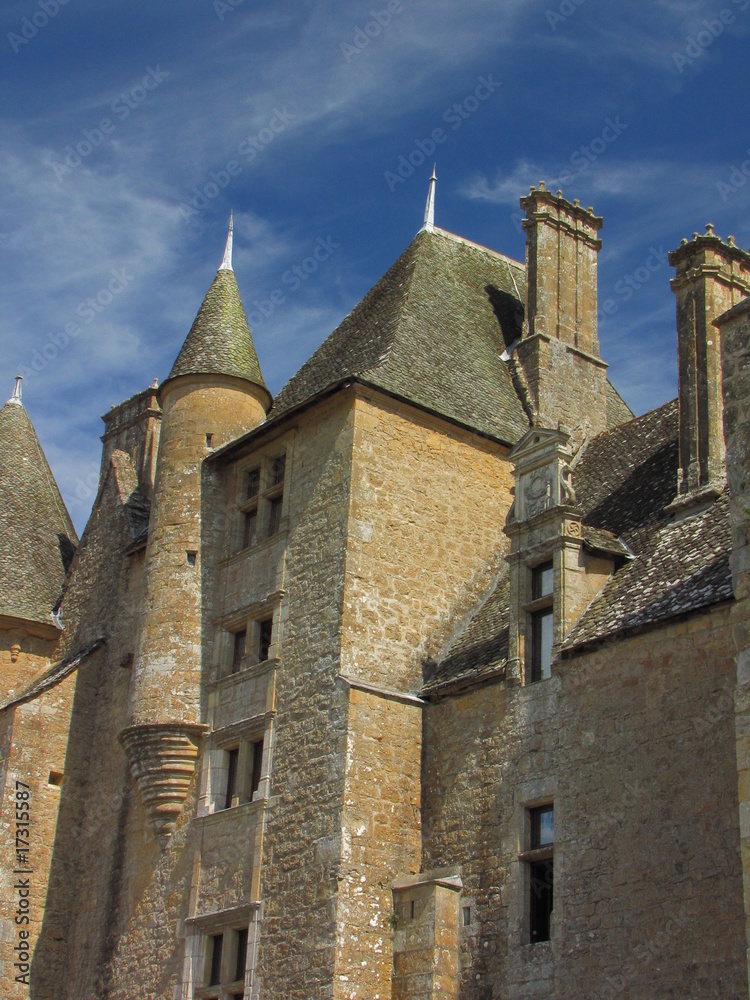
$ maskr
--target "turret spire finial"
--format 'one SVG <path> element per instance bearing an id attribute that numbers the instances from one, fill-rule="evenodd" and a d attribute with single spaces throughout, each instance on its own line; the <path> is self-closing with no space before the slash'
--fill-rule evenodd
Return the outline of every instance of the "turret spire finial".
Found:
<path id="1" fill-rule="evenodd" d="M 230 212 L 230 219 L 228 235 L 222 262 L 218 270 L 233 270 L 232 263 L 233 235 L 233 212 Z"/>
<path id="2" fill-rule="evenodd" d="M 19 374 L 16 378 L 15 384 L 12 395 L 8 402 L 17 405 L 22 405 L 22 391 L 21 386 L 22 378 Z"/>
<path id="3" fill-rule="evenodd" d="M 431 175 L 430 183 L 426 205 L 424 219 L 423 230 L 430 232 L 434 230 L 435 189 L 436 185 L 436 164 Z"/>

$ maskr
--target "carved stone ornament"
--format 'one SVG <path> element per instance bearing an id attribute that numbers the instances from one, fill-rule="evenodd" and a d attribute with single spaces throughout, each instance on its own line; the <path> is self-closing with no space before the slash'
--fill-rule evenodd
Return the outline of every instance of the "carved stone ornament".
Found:
<path id="1" fill-rule="evenodd" d="M 531 474 L 524 485 L 524 512 L 527 519 L 549 508 L 551 503 L 551 482 L 546 469 Z"/>
<path id="2" fill-rule="evenodd" d="M 10 650 L 10 657 L 12 663 L 16 663 L 19 658 L 21 650 L 21 646 L 16 642 L 11 645 Z"/>
<path id="3" fill-rule="evenodd" d="M 193 778 L 200 740 L 207 727 L 202 725 L 157 723 L 132 726 L 122 732 L 119 738 L 128 758 L 130 768 L 156 834 L 162 837 L 170 835 L 179 816 Z"/>

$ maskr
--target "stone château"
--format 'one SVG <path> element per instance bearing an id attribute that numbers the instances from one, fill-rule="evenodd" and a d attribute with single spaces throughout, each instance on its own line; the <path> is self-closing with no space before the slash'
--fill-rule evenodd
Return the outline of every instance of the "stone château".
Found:
<path id="1" fill-rule="evenodd" d="M 166 381 L 138 392 L 105 415 L 99 491 L 79 542 L 23 404 L 19 384 L 0 415 L 0 994 L 9 1000 L 329 1000 L 712 998 L 748 996 L 747 936 L 750 899 L 750 254 L 708 229 L 672 251 L 680 397 L 636 418 L 608 380 L 597 337 L 597 264 L 602 218 L 542 186 L 522 198 L 527 259 L 521 263 L 434 226 L 434 175 L 424 226 L 385 275 L 275 397 L 265 384 L 231 265 L 231 230 L 223 262 Z"/>

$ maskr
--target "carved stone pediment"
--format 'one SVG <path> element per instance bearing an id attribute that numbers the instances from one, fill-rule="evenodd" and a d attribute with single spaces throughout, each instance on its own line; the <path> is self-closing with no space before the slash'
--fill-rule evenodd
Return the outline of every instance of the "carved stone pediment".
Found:
<path id="1" fill-rule="evenodd" d="M 572 458 L 569 435 L 561 429 L 532 428 L 511 451 L 510 458 L 515 461 L 516 483 L 515 517 L 517 521 L 524 521 L 554 507 L 575 502 L 575 496 L 570 479 L 570 465 Z"/>

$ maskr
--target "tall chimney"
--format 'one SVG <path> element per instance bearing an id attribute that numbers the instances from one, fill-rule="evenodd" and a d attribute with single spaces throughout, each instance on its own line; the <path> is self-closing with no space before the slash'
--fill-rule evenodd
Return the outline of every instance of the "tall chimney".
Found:
<path id="1" fill-rule="evenodd" d="M 539 190 L 534 188 L 519 202 L 525 210 L 527 285 L 525 330 L 516 352 L 528 384 L 537 424 L 554 428 L 560 422 L 572 429 L 587 419 L 594 434 L 606 428 L 606 364 L 600 360 L 597 330 L 597 255 L 602 243 L 597 234 L 604 220 L 580 206 L 577 199 L 571 203 L 559 191 L 554 196 L 541 181 Z"/>
<path id="2" fill-rule="evenodd" d="M 750 293 L 750 254 L 736 246 L 731 235 L 726 243 L 713 233 L 713 225 L 707 224 L 705 236 L 695 233 L 690 243 L 684 238 L 680 247 L 669 253 L 669 262 L 677 271 L 670 284 L 676 296 L 679 390 L 679 463 L 676 504 L 680 505 L 707 491 L 723 489 L 726 480 L 722 390 L 721 335 L 713 321 Z"/>

